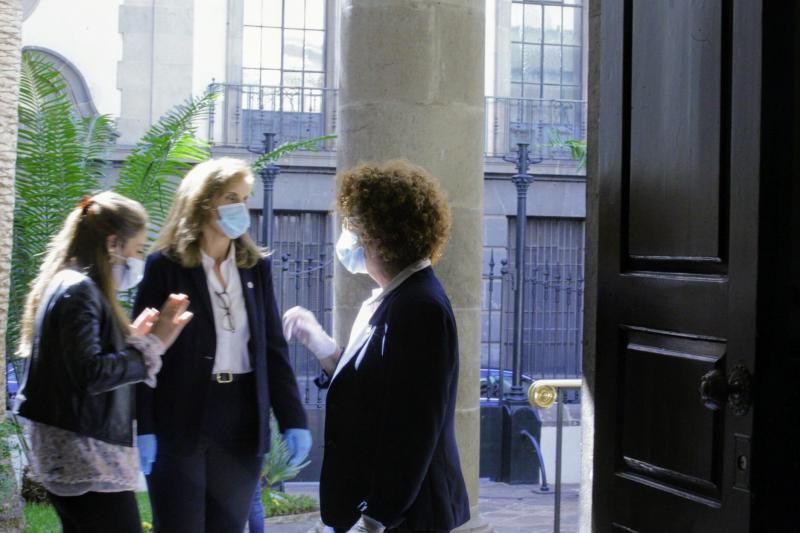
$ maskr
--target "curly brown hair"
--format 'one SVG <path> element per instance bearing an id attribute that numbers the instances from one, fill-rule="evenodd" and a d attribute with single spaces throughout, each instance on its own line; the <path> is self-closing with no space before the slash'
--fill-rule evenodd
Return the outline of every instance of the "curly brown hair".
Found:
<path id="1" fill-rule="evenodd" d="M 403 160 L 394 160 L 381 164 L 366 163 L 337 175 L 337 210 L 350 222 L 365 248 L 377 254 L 380 260 L 396 268 L 402 268 L 419 259 L 429 258 L 435 263 L 440 257 L 448 240 L 451 223 L 451 213 L 443 191 L 435 178 L 424 169 Z"/>

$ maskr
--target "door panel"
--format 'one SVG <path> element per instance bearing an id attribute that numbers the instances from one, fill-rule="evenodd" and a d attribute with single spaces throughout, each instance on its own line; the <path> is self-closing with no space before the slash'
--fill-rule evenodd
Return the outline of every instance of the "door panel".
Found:
<path id="1" fill-rule="evenodd" d="M 722 0 L 707 2 L 629 2 L 630 12 L 627 16 L 626 68 L 630 71 L 629 97 L 630 101 L 629 204 L 629 253 L 635 257 L 719 259 L 719 200 L 720 182 L 728 179 L 720 175 L 721 119 L 724 114 L 721 82 L 728 58 L 721 55 L 731 37 Z"/>
<path id="2" fill-rule="evenodd" d="M 724 375 L 739 364 L 752 371 L 754 357 L 758 189 L 759 91 L 759 2 L 750 1 L 660 1 L 601 0 L 600 43 L 595 114 L 598 118 L 597 159 L 599 238 L 595 410 L 595 530 L 727 532 L 748 531 L 750 508 L 748 458 L 737 464 L 738 455 L 748 455 L 753 410 L 740 414 L 727 407 L 712 411 L 700 400 L 700 379 L 714 369 Z"/>
<path id="3" fill-rule="evenodd" d="M 676 332 L 649 331 L 638 328 L 626 328 L 623 332 L 623 374 L 619 380 L 624 391 L 621 423 L 622 463 L 618 476 L 709 505 L 718 507 L 721 490 L 719 445 L 721 439 L 722 415 L 706 409 L 697 399 L 698 384 L 703 376 L 718 365 L 725 354 L 725 343 L 686 337 Z"/>

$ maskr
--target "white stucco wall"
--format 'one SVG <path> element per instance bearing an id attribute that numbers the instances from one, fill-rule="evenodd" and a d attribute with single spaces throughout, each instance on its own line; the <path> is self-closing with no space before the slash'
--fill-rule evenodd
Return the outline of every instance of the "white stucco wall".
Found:
<path id="1" fill-rule="evenodd" d="M 486 96 L 495 96 L 495 91 L 496 65 L 495 56 L 497 47 L 496 45 L 497 33 L 496 0 L 486 0 L 485 9 L 485 87 L 484 91 Z"/>
<path id="2" fill-rule="evenodd" d="M 226 48 L 227 0 L 196 0 L 194 5 L 193 66 L 192 93 L 199 96 L 214 78 L 217 82 L 224 82 L 226 77 Z"/>
<path id="3" fill-rule="evenodd" d="M 84 77 L 98 112 L 118 116 L 120 112 L 120 92 L 117 88 L 117 64 L 122 56 L 122 40 L 119 33 L 118 12 L 122 0 L 41 0 L 32 14 L 22 25 L 23 46 L 35 46 L 49 49 L 59 54 L 72 63 Z"/>

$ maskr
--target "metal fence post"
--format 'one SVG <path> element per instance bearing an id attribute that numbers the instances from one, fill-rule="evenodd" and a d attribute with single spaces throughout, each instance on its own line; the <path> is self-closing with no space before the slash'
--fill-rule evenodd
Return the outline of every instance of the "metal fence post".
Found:
<path id="1" fill-rule="evenodd" d="M 561 482 L 562 450 L 563 406 L 565 399 L 565 389 L 579 389 L 582 383 L 582 379 L 544 379 L 533 382 L 528 391 L 528 400 L 531 405 L 544 409 L 550 408 L 553 404 L 557 402 L 556 441 L 556 461 L 554 515 L 554 532 L 559 533 L 560 527 Z"/>
<path id="2" fill-rule="evenodd" d="M 527 224 L 527 190 L 534 180 L 534 176 L 528 173 L 528 168 L 531 164 L 540 163 L 541 159 L 530 158 L 528 150 L 528 143 L 518 143 L 518 150 L 516 156 L 504 156 L 504 160 L 516 163 L 518 173 L 511 178 L 517 190 L 516 238 L 515 263 L 515 281 L 514 288 L 515 292 L 512 371 L 512 387 L 509 400 L 517 402 L 524 401 L 524 395 L 521 385 L 521 367 L 523 344 L 523 336 L 525 269 L 525 232 Z"/>

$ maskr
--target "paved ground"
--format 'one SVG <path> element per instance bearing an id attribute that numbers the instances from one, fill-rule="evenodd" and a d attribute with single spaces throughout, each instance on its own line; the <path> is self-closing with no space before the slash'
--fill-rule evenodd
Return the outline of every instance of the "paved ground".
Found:
<path id="1" fill-rule="evenodd" d="M 542 494 L 534 492 L 535 485 L 512 485 L 482 480 L 480 486 L 479 504 L 478 508 L 481 515 L 494 529 L 495 533 L 548 533 L 553 531 L 554 507 L 554 493 Z M 266 530 L 275 533 L 307 533 L 319 523 L 319 513 L 312 513 L 307 515 L 283 518 L 279 517 L 267 519 Z M 564 486 L 562 494 L 561 521 L 560 533 L 576 533 L 578 529 L 578 485 Z M 302 493 L 317 498 L 317 483 L 286 483 L 286 490 L 291 493 Z"/>

